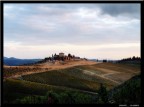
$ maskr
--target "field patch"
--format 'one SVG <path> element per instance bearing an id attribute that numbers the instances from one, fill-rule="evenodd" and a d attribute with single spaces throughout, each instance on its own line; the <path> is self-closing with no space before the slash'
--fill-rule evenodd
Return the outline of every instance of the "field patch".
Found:
<path id="1" fill-rule="evenodd" d="M 81 66 L 77 67 L 81 69 L 85 72 L 83 73 L 87 73 L 87 75 L 89 71 L 89 75 L 93 75 L 101 77 L 112 82 L 118 83 L 118 85 L 129 79 L 134 76 L 140 73 L 140 66 L 136 66 L 128 64 L 124 64 L 110 63 L 101 63 L 97 64 L 91 65 Z"/>

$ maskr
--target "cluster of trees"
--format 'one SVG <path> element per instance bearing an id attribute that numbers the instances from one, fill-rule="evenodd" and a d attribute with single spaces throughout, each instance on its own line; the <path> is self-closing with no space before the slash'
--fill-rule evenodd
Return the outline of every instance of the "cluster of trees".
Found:
<path id="1" fill-rule="evenodd" d="M 103 62 L 107 62 L 107 60 L 103 60 Z"/>
<path id="2" fill-rule="evenodd" d="M 141 60 L 141 59 L 142 58 L 138 57 L 132 56 L 134 57 L 125 58 L 121 60 L 118 61 L 118 63 L 125 63 L 136 64 L 140 64 Z"/>
<path id="3" fill-rule="evenodd" d="M 100 62 L 98 61 L 107 62 L 129 62 L 129 61 L 133 62 L 131 61 L 136 62 L 140 62 L 141 60 L 141 58 L 140 57 L 132 56 L 134 57 L 124 58 L 122 59 L 118 61 L 119 60 L 109 60 L 105 59 L 101 60 L 96 59 L 95 61 Z"/>
<path id="4" fill-rule="evenodd" d="M 119 61 L 140 61 L 142 59 L 139 57 L 132 56 L 134 57 L 126 58 L 125 58 Z"/>
<path id="5" fill-rule="evenodd" d="M 52 92 L 54 91 L 50 91 L 44 96 L 28 96 L 21 99 L 18 99 L 12 103 L 21 104 L 85 104 L 89 103 L 90 104 L 94 102 L 91 95 L 81 93 L 77 92 L 71 93 L 73 92 L 65 91 L 60 93 Z"/>

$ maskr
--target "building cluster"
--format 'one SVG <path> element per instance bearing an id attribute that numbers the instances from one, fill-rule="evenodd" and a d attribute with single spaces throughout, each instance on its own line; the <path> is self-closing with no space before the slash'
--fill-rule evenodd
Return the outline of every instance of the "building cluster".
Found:
<path id="1" fill-rule="evenodd" d="M 79 60 L 81 58 L 79 57 L 74 56 L 76 55 L 72 55 L 70 54 L 66 55 L 63 53 L 59 53 L 58 56 L 55 52 L 54 56 L 52 53 L 52 57 L 49 57 L 45 58 L 45 61 L 56 61 L 56 60 L 60 61 L 73 60 Z"/>

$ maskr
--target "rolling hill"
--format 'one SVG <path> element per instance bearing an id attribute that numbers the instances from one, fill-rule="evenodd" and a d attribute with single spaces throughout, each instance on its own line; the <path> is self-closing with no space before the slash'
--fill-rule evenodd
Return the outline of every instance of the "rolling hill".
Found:
<path id="1" fill-rule="evenodd" d="M 107 92 L 108 92 L 108 96 L 109 101 L 114 101 L 114 103 L 118 103 L 120 104 L 122 103 L 134 101 L 136 97 L 140 97 L 139 93 L 140 87 L 140 79 L 133 80 L 132 76 L 133 77 L 140 74 L 140 66 L 134 66 L 129 64 L 115 63 L 99 63 L 91 61 L 85 60 L 80 60 L 78 61 L 68 61 L 64 63 L 60 61 L 54 63 L 52 62 L 46 62 L 44 63 L 25 66 L 4 66 L 4 76 L 6 76 L 6 78 L 4 78 L 4 101 L 6 104 L 13 103 L 28 103 L 32 104 L 47 103 L 48 99 L 53 96 L 54 103 L 59 103 L 57 104 L 66 103 L 79 103 L 86 104 L 84 103 L 98 104 L 105 103 L 100 99 L 101 95 L 98 93 L 101 87 L 101 83 L 105 87 Z M 125 101 L 117 99 L 121 98 L 125 99 L 121 96 L 126 93 L 125 92 L 124 90 L 131 90 L 130 93 L 126 92 L 127 96 Z M 134 95 L 134 99 L 128 100 L 127 100 L 130 96 L 130 94 L 134 91 L 138 94 Z M 133 87 L 134 87 L 135 84 L 138 87 L 133 89 L 135 90 L 129 89 Z M 126 81 L 129 81 L 130 78 L 130 82 L 127 83 Z M 68 101 L 64 99 L 69 99 L 69 101 Z M 136 101 L 139 102 L 139 99 Z M 110 103 L 112 102 L 108 102 L 106 103 Z M 132 82 L 131 80 L 132 77 Z"/>

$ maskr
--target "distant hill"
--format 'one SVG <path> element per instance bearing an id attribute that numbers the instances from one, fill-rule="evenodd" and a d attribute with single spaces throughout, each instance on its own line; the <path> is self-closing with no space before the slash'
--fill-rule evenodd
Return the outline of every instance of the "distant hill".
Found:
<path id="1" fill-rule="evenodd" d="M 12 57 L 8 58 L 9 57 L 4 57 L 4 65 L 15 66 L 26 64 L 30 64 L 40 61 L 42 59 L 20 59 Z"/>

